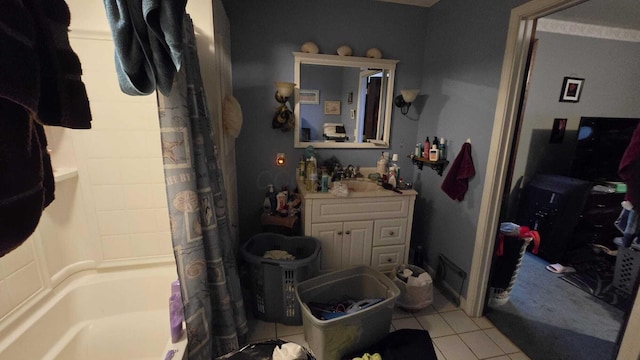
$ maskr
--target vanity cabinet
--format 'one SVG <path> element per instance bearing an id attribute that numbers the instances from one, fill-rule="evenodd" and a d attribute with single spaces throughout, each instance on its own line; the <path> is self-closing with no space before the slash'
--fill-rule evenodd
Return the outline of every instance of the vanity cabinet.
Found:
<path id="1" fill-rule="evenodd" d="M 315 237 L 321 242 L 320 263 L 320 272 L 325 273 L 363 264 L 371 266 L 383 272 L 391 272 L 396 265 L 406 264 L 408 259 L 415 199 L 417 194 L 414 190 L 403 190 L 403 194 L 398 194 L 388 190 L 354 192 L 344 199 L 327 193 L 313 193 L 302 190 L 302 223 L 304 235 Z"/>

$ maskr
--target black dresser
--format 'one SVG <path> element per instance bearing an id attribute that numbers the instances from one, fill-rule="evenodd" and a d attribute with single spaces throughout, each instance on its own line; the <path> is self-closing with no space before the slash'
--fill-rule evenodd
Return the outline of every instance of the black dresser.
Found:
<path id="1" fill-rule="evenodd" d="M 624 199 L 625 193 L 614 193 L 591 191 L 589 194 L 583 209 L 580 215 L 578 223 L 573 234 L 573 242 L 577 245 L 582 243 L 603 245 L 613 250 L 618 248 L 613 242 L 614 238 L 622 235 L 614 225 L 614 222 L 620 214 L 622 209 L 621 203 Z"/>

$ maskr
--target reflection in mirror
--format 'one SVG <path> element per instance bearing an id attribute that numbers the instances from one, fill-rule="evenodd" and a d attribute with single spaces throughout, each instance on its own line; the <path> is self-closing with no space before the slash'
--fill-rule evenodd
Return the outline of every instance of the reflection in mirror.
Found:
<path id="1" fill-rule="evenodd" d="M 295 53 L 295 83 L 300 84 L 296 94 L 295 105 L 296 120 L 295 137 L 295 147 L 305 147 L 309 145 L 321 148 L 350 148 L 389 147 L 390 121 L 396 60 L 386 60 L 318 54 Z"/>

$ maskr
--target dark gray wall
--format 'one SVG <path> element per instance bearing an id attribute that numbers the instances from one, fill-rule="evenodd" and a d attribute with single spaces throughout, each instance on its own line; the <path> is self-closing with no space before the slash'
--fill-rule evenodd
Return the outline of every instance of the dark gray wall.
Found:
<path id="1" fill-rule="evenodd" d="M 522 178 L 522 185 L 526 184 L 538 172 L 568 175 L 569 169 L 577 137 L 577 130 L 581 116 L 606 117 L 640 117 L 640 102 L 636 99 L 640 91 L 640 67 L 637 62 L 640 57 L 640 43 L 566 35 L 539 31 L 536 35 L 538 41 L 536 55 L 531 77 L 526 109 L 515 166 L 514 180 Z M 584 86 L 578 103 L 558 102 L 564 76 L 585 78 Z M 554 118 L 567 118 L 567 130 L 562 143 L 549 144 L 549 140 Z"/>
<path id="2" fill-rule="evenodd" d="M 422 82 L 422 94 L 425 99 L 420 118 L 417 136 L 421 142 L 427 136 L 445 137 L 449 147 L 449 160 L 453 161 L 467 138 L 471 139 L 476 176 L 469 181 L 469 188 L 462 203 L 451 199 L 439 188 L 449 169 L 445 169 L 445 176 L 441 177 L 427 167 L 414 175 L 419 194 L 413 231 L 414 244 L 423 244 L 427 252 L 427 258 L 431 267 L 436 267 L 440 252 L 468 273 L 470 268 L 495 111 L 510 12 L 512 8 L 526 1 L 521 0 L 499 1 L 481 1 L 445 0 L 432 7 L 427 15 L 427 31 Z"/>
<path id="3" fill-rule="evenodd" d="M 300 51 L 300 46 L 307 41 L 314 41 L 323 53 L 335 54 L 336 49 L 344 43 L 352 47 L 354 55 L 364 56 L 367 49 L 377 46 L 382 52 L 384 58 L 399 60 L 396 75 L 396 89 L 419 87 L 422 75 L 427 9 L 367 0 L 325 0 L 321 1 L 301 0 L 230 0 L 223 1 L 231 26 L 231 46 L 234 96 L 239 100 L 243 110 L 244 124 L 236 143 L 240 224 L 240 236 L 243 241 L 260 230 L 259 214 L 267 184 L 294 186 L 295 169 L 304 149 L 293 149 L 293 133 L 271 129 L 271 121 L 277 104 L 274 99 L 274 81 L 293 81 L 293 51 Z M 403 174 L 410 180 L 413 176 L 413 170 L 406 156 L 413 152 L 418 123 L 400 114 L 400 110 L 394 107 L 390 153 L 398 153 Z M 349 164 L 374 167 L 380 155 L 380 150 L 348 150 L 318 149 L 319 158 L 327 158 L 334 155 L 345 165 Z M 284 151 L 288 160 L 286 167 L 278 168 L 274 165 L 275 154 Z"/>

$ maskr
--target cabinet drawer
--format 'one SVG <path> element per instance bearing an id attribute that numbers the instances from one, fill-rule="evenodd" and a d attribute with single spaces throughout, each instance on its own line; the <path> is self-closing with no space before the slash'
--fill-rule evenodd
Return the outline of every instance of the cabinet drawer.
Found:
<path id="1" fill-rule="evenodd" d="M 407 226 L 407 222 L 406 218 L 398 218 L 396 219 L 390 219 L 376 220 L 374 224 L 374 229 L 373 246 L 392 245 L 401 245 L 405 243 L 406 230 Z"/>
<path id="2" fill-rule="evenodd" d="M 397 197 L 375 198 L 367 198 L 357 199 L 353 198 L 345 199 L 328 199 L 314 200 L 311 207 L 313 223 L 355 220 L 371 220 L 389 218 L 407 218 L 409 211 L 409 201 L 410 197 L 404 196 Z"/>
<path id="3" fill-rule="evenodd" d="M 404 262 L 405 245 L 394 245 L 392 246 L 384 246 L 374 247 L 372 250 L 372 257 L 371 266 L 376 269 L 383 272 L 387 272 L 392 271 L 394 267 L 400 265 Z"/>

